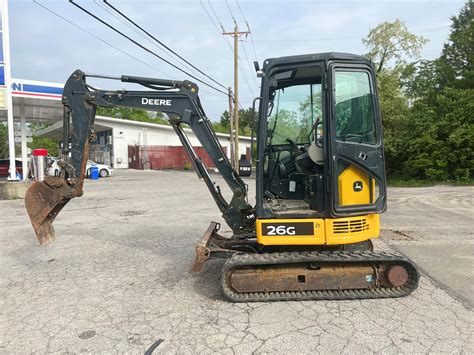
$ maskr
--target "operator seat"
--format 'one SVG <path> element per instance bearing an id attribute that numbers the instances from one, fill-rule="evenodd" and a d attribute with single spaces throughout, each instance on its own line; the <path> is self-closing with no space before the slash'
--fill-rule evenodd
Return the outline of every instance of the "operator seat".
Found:
<path id="1" fill-rule="evenodd" d="M 307 174 L 313 174 L 316 166 L 316 168 L 322 168 L 323 164 L 323 151 L 322 147 L 318 147 L 315 142 L 312 142 L 309 147 L 306 148 L 304 153 L 301 154 L 295 158 L 295 163 L 297 168 L 300 173 Z"/>

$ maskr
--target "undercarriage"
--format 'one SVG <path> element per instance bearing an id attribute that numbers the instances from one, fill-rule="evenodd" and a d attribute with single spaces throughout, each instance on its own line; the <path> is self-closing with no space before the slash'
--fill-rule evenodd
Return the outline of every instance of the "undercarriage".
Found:
<path id="1" fill-rule="evenodd" d="M 367 242 L 337 246 L 282 246 L 264 247 L 260 245 L 250 236 L 236 236 L 226 238 L 217 233 L 221 225 L 212 221 L 196 248 L 196 259 L 191 271 L 200 271 L 206 261 L 213 259 L 225 259 L 226 261 L 222 269 L 221 283 L 224 294 L 233 302 L 300 300 L 341 300 L 404 297 L 411 293 L 418 286 L 419 274 L 412 262 L 402 256 L 390 253 L 373 251 L 372 242 Z"/>

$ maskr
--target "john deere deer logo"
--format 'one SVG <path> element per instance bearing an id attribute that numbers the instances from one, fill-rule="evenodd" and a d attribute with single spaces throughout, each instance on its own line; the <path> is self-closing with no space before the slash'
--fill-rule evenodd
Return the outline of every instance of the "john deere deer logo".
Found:
<path id="1" fill-rule="evenodd" d="M 363 185 L 362 181 L 355 181 L 353 185 L 353 190 L 356 192 L 362 191 L 363 187 Z"/>

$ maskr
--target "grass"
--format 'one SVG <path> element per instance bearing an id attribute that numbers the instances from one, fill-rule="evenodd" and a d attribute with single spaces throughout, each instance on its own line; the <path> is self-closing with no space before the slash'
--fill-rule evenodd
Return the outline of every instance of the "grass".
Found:
<path id="1" fill-rule="evenodd" d="M 404 178 L 399 176 L 393 176 L 395 177 L 387 176 L 387 185 L 390 187 L 427 187 L 437 185 L 443 185 L 466 186 L 474 186 L 474 179 L 469 179 L 465 181 L 440 181 L 421 179 L 408 178 Z"/>

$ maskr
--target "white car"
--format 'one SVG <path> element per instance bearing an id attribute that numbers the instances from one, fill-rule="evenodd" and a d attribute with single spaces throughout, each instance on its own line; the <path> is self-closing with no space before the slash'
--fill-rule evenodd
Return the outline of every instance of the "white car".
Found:
<path id="1" fill-rule="evenodd" d="M 59 158 L 50 156 L 48 156 L 47 160 L 48 166 L 47 171 L 47 175 L 54 176 L 59 176 L 61 169 L 58 164 Z"/>
<path id="2" fill-rule="evenodd" d="M 92 166 L 96 166 L 97 167 L 99 172 L 99 176 L 102 178 L 108 177 L 108 176 L 112 175 L 113 171 L 112 167 L 103 164 L 99 164 L 94 162 L 90 160 L 87 161 L 86 170 L 86 176 L 89 177 L 90 175 L 90 169 Z"/>

